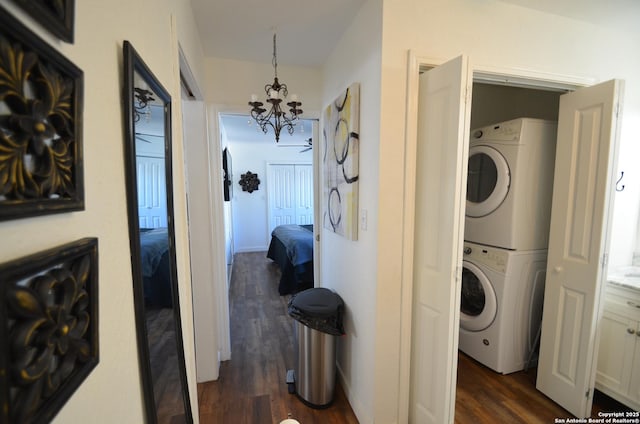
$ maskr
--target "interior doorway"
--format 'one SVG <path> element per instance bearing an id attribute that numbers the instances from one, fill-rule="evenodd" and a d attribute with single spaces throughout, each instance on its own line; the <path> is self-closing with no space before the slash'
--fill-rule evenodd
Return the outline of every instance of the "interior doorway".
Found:
<path id="1" fill-rule="evenodd" d="M 417 146 L 419 165 L 414 169 L 407 167 L 407 183 L 417 178 L 415 199 L 409 199 L 405 206 L 416 211 L 415 224 L 405 226 L 406 240 L 415 240 L 415 249 L 407 243 L 405 249 L 413 252 L 412 282 L 404 281 L 412 287 L 413 296 L 405 296 L 403 300 L 411 299 L 412 323 L 411 348 L 405 343 L 406 350 L 414 359 L 409 361 L 412 376 L 419 375 L 411 384 L 408 398 L 410 419 L 422 422 L 439 422 L 454 417 L 455 372 L 449 373 L 448 365 L 455 364 L 458 342 L 460 292 L 461 250 L 464 233 L 464 203 L 470 127 L 471 71 L 464 56 L 425 71 L 418 79 L 418 70 L 424 63 L 412 56 L 410 63 L 416 73 L 409 81 L 409 93 L 415 92 L 419 101 L 409 99 L 408 157 Z M 581 226 L 587 221 L 597 229 L 591 231 L 596 248 L 590 250 L 583 263 L 592 275 L 587 280 L 568 275 L 554 289 L 554 298 L 561 298 L 564 290 L 571 290 L 587 303 L 579 308 L 586 313 L 585 333 L 574 334 L 570 343 L 579 343 L 582 349 L 574 349 L 567 344 L 562 346 L 565 350 L 559 354 L 568 360 L 580 362 L 581 372 L 572 371 L 571 379 L 579 379 L 578 388 L 589 383 L 591 373 L 583 371 L 592 367 L 595 332 L 601 287 L 600 254 L 608 248 L 607 228 L 610 224 L 608 212 L 612 203 L 606 181 L 612 178 L 617 146 L 615 109 L 620 85 L 613 81 L 587 89 L 582 89 L 566 97 L 564 116 L 561 102 L 562 161 L 573 165 L 573 158 L 567 155 L 567 149 L 597 151 L 597 165 L 584 162 L 560 170 L 565 174 L 554 182 L 563 187 L 580 179 L 570 174 L 578 169 L 591 176 L 597 173 L 608 176 L 597 186 L 598 200 L 586 208 L 561 206 L 556 215 L 556 221 L 563 221 L 560 216 L 570 211 L 588 214 L 589 220 L 577 219 Z M 576 325 L 577 315 L 570 315 L 566 297 L 563 305 L 546 307 L 544 311 L 555 319 L 568 320 L 561 325 Z M 511 75 L 503 81 L 517 80 L 529 86 L 558 88 L 563 85 L 569 90 L 581 84 L 575 82 L 555 83 Z M 602 95 L 604 100 L 591 100 L 591 104 L 603 104 L 598 111 L 583 105 L 578 113 L 570 110 L 591 96 Z M 436 384 L 445 395 L 432 393 L 422 380 L 426 376 L 431 385 Z M 554 282 L 565 275 L 563 266 L 553 266 Z M 576 280 L 584 284 L 585 294 L 579 287 L 571 289 L 565 284 Z M 577 400 L 574 414 L 580 415 L 579 409 L 588 399 Z M 412 126 L 417 127 L 417 144 L 412 146 Z M 571 125 L 570 117 L 583 119 L 582 124 Z M 574 186 L 571 190 L 589 191 L 587 180 L 585 187 Z M 584 132 L 575 136 L 567 132 L 577 128 Z M 562 242 L 557 240 L 549 245 L 562 249 Z M 583 126 L 587 122 L 599 122 L 595 127 Z M 558 363 L 547 360 L 547 366 L 557 367 Z M 545 334 L 559 338 L 551 329 Z M 584 390 L 571 395 L 578 399 Z M 577 233 L 571 233 L 567 239 L 575 239 Z M 414 112 L 418 122 L 410 122 Z M 493 79 L 499 79 L 498 75 L 487 73 Z M 578 231 L 577 225 L 570 231 Z"/>

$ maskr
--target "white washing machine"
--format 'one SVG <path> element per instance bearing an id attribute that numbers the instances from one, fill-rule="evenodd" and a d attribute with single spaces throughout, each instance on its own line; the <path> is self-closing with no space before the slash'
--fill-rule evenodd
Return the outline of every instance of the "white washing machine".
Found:
<path id="1" fill-rule="evenodd" d="M 526 118 L 520 118 L 471 131 L 469 150 L 466 211 L 464 240 L 514 250 L 547 249 L 553 184 L 557 122 Z"/>
<path id="2" fill-rule="evenodd" d="M 547 250 L 523 251 L 513 251 L 505 249 L 465 242 L 463 261 L 459 349 L 481 363 L 502 374 L 512 373 L 523 369 L 531 351 L 535 348 L 535 337 L 541 324 L 547 257 Z"/>

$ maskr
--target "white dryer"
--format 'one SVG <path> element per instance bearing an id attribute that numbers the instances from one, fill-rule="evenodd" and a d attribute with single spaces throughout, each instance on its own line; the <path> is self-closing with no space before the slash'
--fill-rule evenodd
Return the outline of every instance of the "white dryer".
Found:
<path id="1" fill-rule="evenodd" d="M 523 251 L 515 251 L 465 242 L 463 260 L 459 348 L 463 352 L 497 372 L 505 374 L 523 370 L 531 351 L 535 348 L 535 337 L 541 324 L 547 254 L 547 250 Z"/>
<path id="2" fill-rule="evenodd" d="M 514 250 L 547 249 L 552 196 L 557 122 L 526 118 L 520 118 L 471 131 L 469 150 L 466 211 L 464 240 Z"/>

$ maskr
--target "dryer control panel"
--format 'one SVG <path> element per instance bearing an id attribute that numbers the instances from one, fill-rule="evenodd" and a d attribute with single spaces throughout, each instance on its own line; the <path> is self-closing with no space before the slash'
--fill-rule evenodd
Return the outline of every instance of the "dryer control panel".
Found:
<path id="1" fill-rule="evenodd" d="M 487 126 L 471 131 L 471 142 L 484 140 L 497 141 L 517 141 L 520 136 L 523 123 L 523 118 L 513 120 Z"/>
<path id="2" fill-rule="evenodd" d="M 506 273 L 506 270 L 508 258 L 508 252 L 503 249 L 492 248 L 492 247 L 465 242 L 464 245 L 464 260 L 471 261 L 477 264 L 482 264 L 489 267 L 494 270 L 502 273 Z"/>

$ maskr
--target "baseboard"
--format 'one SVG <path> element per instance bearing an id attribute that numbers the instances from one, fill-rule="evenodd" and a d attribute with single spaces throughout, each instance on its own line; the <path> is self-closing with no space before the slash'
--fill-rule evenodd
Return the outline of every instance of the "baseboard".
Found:
<path id="1" fill-rule="evenodd" d="M 338 378 L 347 399 L 352 409 L 358 420 L 362 424 L 373 424 L 374 421 L 369 412 L 364 407 L 361 403 L 354 395 L 350 385 L 347 381 L 343 372 L 339 364 L 336 364 L 338 374 Z"/>
<path id="2" fill-rule="evenodd" d="M 254 246 L 252 247 L 248 247 L 235 249 L 235 253 L 248 253 L 263 252 L 267 252 L 268 248 L 268 246 Z"/>

